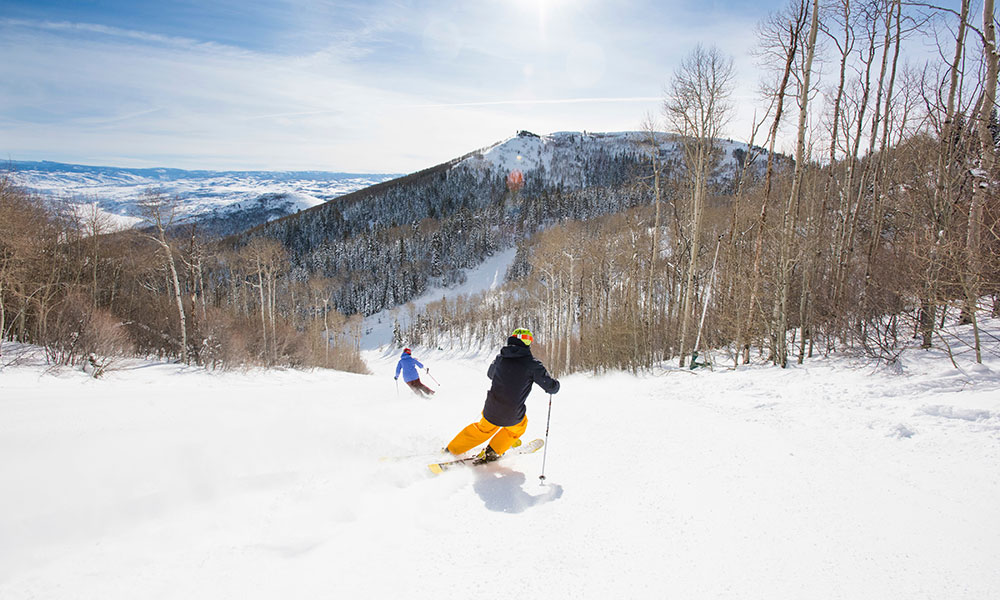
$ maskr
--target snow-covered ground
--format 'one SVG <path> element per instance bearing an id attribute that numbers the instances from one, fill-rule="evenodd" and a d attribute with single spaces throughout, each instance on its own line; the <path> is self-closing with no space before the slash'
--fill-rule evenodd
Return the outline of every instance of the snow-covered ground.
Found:
<path id="1" fill-rule="evenodd" d="M 112 219 L 118 226 L 130 226 L 140 221 L 141 211 L 138 204 L 147 190 L 153 190 L 167 197 L 181 199 L 180 217 L 189 218 L 221 213 L 237 213 L 257 205 L 281 207 L 289 214 L 398 176 L 393 174 L 358 174 L 308 171 L 302 172 L 274 171 L 195 171 L 162 168 L 138 169 L 65 164 L 44 162 L 9 162 L 7 173 L 14 183 L 45 196 L 64 200 L 82 206 L 81 210 L 96 211 Z"/>
<path id="2" fill-rule="evenodd" d="M 765 367 L 565 377 L 552 402 L 548 452 L 512 457 L 491 465 L 432 475 L 425 466 L 459 429 L 479 416 L 492 352 L 415 351 L 441 385 L 432 399 L 417 398 L 391 378 L 397 351 L 366 352 L 373 375 L 294 370 L 215 373 L 168 364 L 128 361 L 99 381 L 73 370 L 46 370 L 36 350 L 5 343 L 0 393 L 0 599 L 310 598 L 703 598 L 986 599 L 1000 592 L 1000 510 L 1000 347 L 992 341 L 983 367 L 960 355 L 957 370 L 940 351 L 907 351 L 895 370 L 847 356 L 815 359 L 786 370 Z M 545 437 L 548 396 L 536 389 L 529 401 L 528 439 Z M 1000 322 L 984 322 L 996 337 Z M 544 457 L 546 484 L 539 482 Z"/>

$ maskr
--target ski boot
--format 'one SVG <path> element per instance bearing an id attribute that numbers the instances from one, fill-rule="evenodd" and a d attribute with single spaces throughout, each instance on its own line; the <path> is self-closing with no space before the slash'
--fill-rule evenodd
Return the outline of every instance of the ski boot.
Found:
<path id="1" fill-rule="evenodd" d="M 495 461 L 499 459 L 501 455 L 497 454 L 490 446 L 485 446 L 487 447 L 478 454 L 473 462 L 475 464 L 482 464 L 491 462 Z"/>

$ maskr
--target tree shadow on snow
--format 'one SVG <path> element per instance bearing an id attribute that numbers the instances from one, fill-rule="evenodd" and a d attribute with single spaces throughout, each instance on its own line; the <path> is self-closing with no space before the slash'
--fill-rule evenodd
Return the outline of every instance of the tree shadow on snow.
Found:
<path id="1" fill-rule="evenodd" d="M 479 474 L 474 485 L 474 490 L 484 502 L 486 509 L 496 512 L 520 513 L 530 508 L 556 500 L 562 496 L 563 490 L 561 486 L 554 484 L 547 484 L 543 486 L 538 486 L 539 494 L 532 494 L 523 489 L 527 477 L 522 473 L 501 467 L 494 467 Z"/>

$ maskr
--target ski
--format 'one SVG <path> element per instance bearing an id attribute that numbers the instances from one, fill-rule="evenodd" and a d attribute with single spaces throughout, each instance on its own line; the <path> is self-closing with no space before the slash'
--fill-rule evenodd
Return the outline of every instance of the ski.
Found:
<path id="1" fill-rule="evenodd" d="M 435 474 L 439 474 L 444 471 L 460 466 L 466 465 L 487 464 L 482 461 L 477 456 L 473 456 L 450 461 L 430 464 L 427 467 Z M 513 455 L 527 454 L 535 452 L 542 448 L 545 442 L 541 439 L 536 439 L 512 448 L 503 454 L 498 460 L 502 460 L 506 457 Z"/>

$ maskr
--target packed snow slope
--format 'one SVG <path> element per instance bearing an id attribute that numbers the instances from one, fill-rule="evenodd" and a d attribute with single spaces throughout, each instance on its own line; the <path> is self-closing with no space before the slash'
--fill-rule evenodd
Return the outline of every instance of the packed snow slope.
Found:
<path id="1" fill-rule="evenodd" d="M 495 290 L 502 286 L 508 270 L 516 257 L 516 248 L 509 248 L 488 258 L 476 267 L 463 270 L 463 281 L 451 287 L 435 286 L 404 305 L 381 311 L 365 319 L 361 344 L 362 349 L 371 350 L 383 348 L 392 343 L 394 328 L 397 322 L 403 331 L 410 325 L 413 316 L 422 312 L 428 304 L 447 298 L 453 299 L 460 296 L 472 296 L 482 292 Z"/>
<path id="2" fill-rule="evenodd" d="M 417 398 L 391 378 L 398 351 L 367 352 L 372 375 L 293 370 L 215 373 L 169 364 L 131 361 L 97 381 L 78 371 L 45 369 L 36 350 L 5 343 L 0 393 L 0 599 L 384 598 L 430 599 L 511 598 L 985 599 L 1000 591 L 1000 511 L 1000 348 L 995 341 L 1000 323 L 987 320 L 991 342 L 983 367 L 960 354 L 956 370 L 942 351 L 908 351 L 893 369 L 847 355 L 814 359 L 785 370 L 761 366 L 688 371 L 665 368 L 639 377 L 620 373 L 567 376 L 552 401 L 548 451 L 432 476 L 426 465 L 460 428 L 480 416 L 492 352 L 450 349 L 414 352 L 431 370 L 424 380 L 439 391 L 432 399 Z M 536 388 L 529 400 L 528 439 L 545 437 L 549 397 Z"/>

